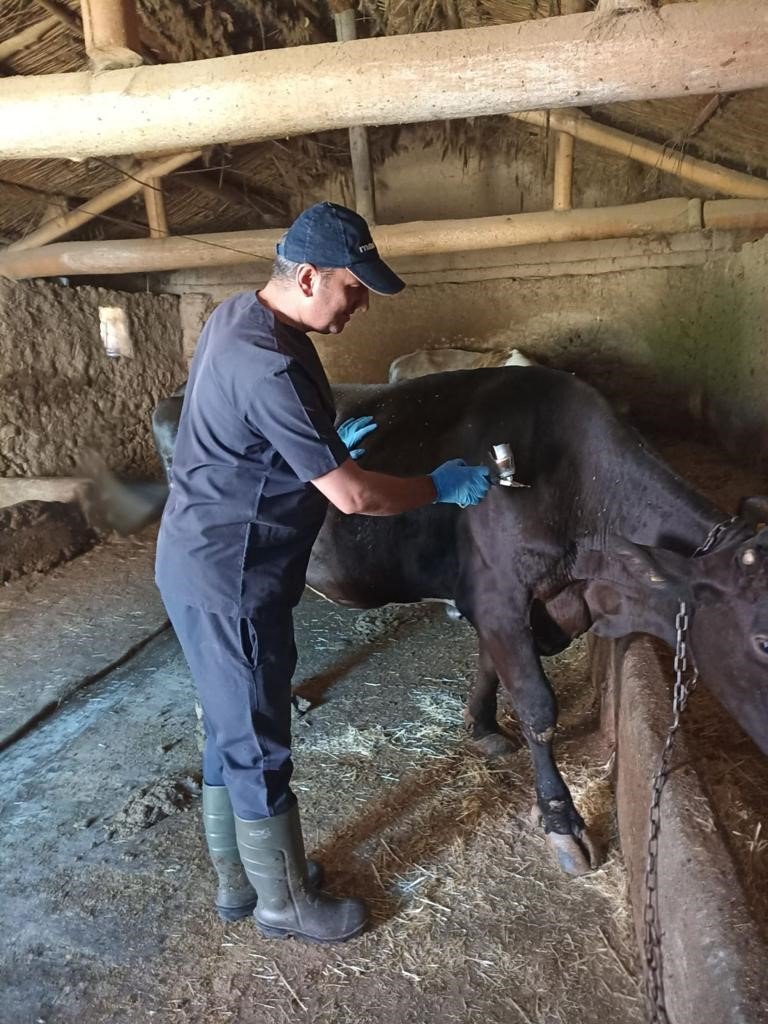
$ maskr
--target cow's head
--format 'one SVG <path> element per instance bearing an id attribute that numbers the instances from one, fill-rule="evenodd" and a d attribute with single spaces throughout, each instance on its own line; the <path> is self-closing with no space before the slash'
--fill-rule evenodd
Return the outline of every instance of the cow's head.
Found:
<path id="1" fill-rule="evenodd" d="M 584 598 L 588 606 L 596 635 L 617 637 L 633 632 L 648 632 L 675 646 L 675 616 L 681 600 L 685 601 L 690 615 L 687 645 L 704 683 L 764 752 L 768 755 L 768 527 L 749 537 L 742 523 L 719 540 L 713 551 L 690 559 L 669 551 L 637 545 L 620 538 L 609 538 L 600 549 L 580 552 L 571 571 L 571 578 L 584 580 Z"/>
<path id="2" fill-rule="evenodd" d="M 694 612 L 690 629 L 690 647 L 705 683 L 764 752 L 768 755 L 768 528 L 764 528 L 751 538 L 724 545 L 707 555 L 692 560 L 691 590 Z"/>

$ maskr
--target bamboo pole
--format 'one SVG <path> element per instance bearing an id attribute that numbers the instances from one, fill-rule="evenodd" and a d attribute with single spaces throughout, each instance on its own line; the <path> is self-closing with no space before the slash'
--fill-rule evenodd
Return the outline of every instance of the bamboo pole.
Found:
<path id="1" fill-rule="evenodd" d="M 678 177 L 688 182 L 736 197 L 758 199 L 768 199 L 768 181 L 689 156 L 671 152 L 657 144 L 620 130 L 597 123 L 581 112 L 567 111 L 531 111 L 512 114 L 512 118 L 544 128 L 567 132 L 576 138 L 618 155 L 624 156 Z"/>
<path id="2" fill-rule="evenodd" d="M 367 128 L 363 126 L 351 126 L 349 130 L 349 144 L 355 196 L 355 209 L 371 226 L 375 221 L 375 193 L 368 141 Z M 333 15 L 338 42 L 348 42 L 357 39 L 355 17 L 355 12 L 349 0 L 330 0 L 330 5 Z"/>
<path id="3" fill-rule="evenodd" d="M 552 211 L 451 221 L 419 222 L 374 227 L 373 236 L 383 256 L 390 258 L 440 253 L 475 251 L 540 243 L 679 234 L 707 227 L 768 230 L 768 200 L 718 200 L 704 203 L 697 199 L 674 198 L 611 208 Z M 7 250 L 0 255 L 0 276 L 19 278 L 148 272 L 260 262 L 268 267 L 273 258 L 275 246 L 284 228 L 148 240 L 149 239 L 57 244 L 23 252 Z"/>
<path id="4" fill-rule="evenodd" d="M 36 4 L 46 10 L 61 23 L 79 37 L 82 38 L 82 26 L 79 17 L 69 10 L 66 5 L 55 0 L 35 0 Z"/>
<path id="5" fill-rule="evenodd" d="M 16 53 L 28 47 L 37 41 L 48 32 L 59 25 L 59 20 L 54 17 L 49 17 L 0 42 L 0 62 L 5 61 Z"/>
<path id="6" fill-rule="evenodd" d="M 553 185 L 553 210 L 568 210 L 572 208 L 573 169 L 574 159 L 574 136 L 558 131 L 555 142 L 555 159 Z"/>
<path id="7" fill-rule="evenodd" d="M 142 189 L 149 228 L 149 238 L 163 238 L 169 235 L 168 223 L 162 189 L 162 179 L 156 177 L 147 179 Z"/>
<path id="8" fill-rule="evenodd" d="M 81 10 L 85 48 L 93 71 L 97 73 L 116 68 L 135 67 L 143 62 L 139 52 L 141 45 L 138 32 L 138 20 L 134 0 L 81 0 Z"/>
<path id="9" fill-rule="evenodd" d="M 200 156 L 200 152 L 187 152 L 145 164 L 141 172 L 145 180 L 130 178 L 88 200 L 75 210 L 53 219 L 28 235 L 9 246 L 9 251 L 18 251 L 32 249 L 62 237 L 106 210 L 120 203 L 141 191 L 146 181 L 158 179 Z"/>
<path id="10" fill-rule="evenodd" d="M 164 152 L 225 142 L 236 143 L 360 125 L 406 123 L 558 107 L 734 91 L 768 86 L 768 4 L 763 0 L 702 0 L 696 3 L 667 4 L 656 10 L 621 15 L 620 30 L 607 31 L 595 12 L 480 28 L 302 46 L 178 64 L 85 74 L 18 76 L 3 83 L 0 99 L 0 160 Z"/>
<path id="11" fill-rule="evenodd" d="M 556 135 L 553 180 L 553 210 L 566 210 L 572 208 L 573 176 L 575 140 L 571 134 L 560 132 Z M 586 8 L 586 0 L 561 0 L 561 13 L 566 16 L 584 12 Z"/>

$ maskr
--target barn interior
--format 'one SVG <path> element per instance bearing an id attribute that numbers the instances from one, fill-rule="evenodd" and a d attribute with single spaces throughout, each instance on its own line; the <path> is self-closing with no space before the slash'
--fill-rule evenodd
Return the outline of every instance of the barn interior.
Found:
<path id="1" fill-rule="evenodd" d="M 408 285 L 398 298 L 379 297 L 339 335 L 314 338 L 331 383 L 385 383 L 394 359 L 419 350 L 472 352 L 477 365 L 498 365 L 513 350 L 593 384 L 693 486 L 732 516 L 742 496 L 766 492 L 768 329 L 768 15 L 762 0 L 223 0 L 0 0 L 0 624 L 5 655 L 0 672 L 0 755 L 3 873 L 0 1023 L 132 1022 L 525 1022 L 764 1021 L 768 856 L 763 826 L 766 758 L 704 692 L 691 699 L 678 752 L 679 805 L 671 802 L 664 959 L 665 1010 L 648 1008 L 643 923 L 648 783 L 669 722 L 670 654 L 658 643 L 633 648 L 651 692 L 648 747 L 622 730 L 616 706 L 633 685 L 626 644 L 580 640 L 546 665 L 561 700 L 560 763 L 605 851 L 601 868 L 576 880 L 561 874 L 529 819 L 533 778 L 525 746 L 502 763 L 480 760 L 466 744 L 461 713 L 478 657 L 472 629 L 430 604 L 362 612 L 333 606 L 308 592 L 299 609 L 294 740 L 307 843 L 330 868 L 330 888 L 366 897 L 375 925 L 346 949 L 261 940 L 249 921 L 224 926 L 211 909 L 213 881 L 200 826 L 200 768 L 193 686 L 153 581 L 154 542 L 165 489 L 149 423 L 156 403 L 182 385 L 203 322 L 222 299 L 266 283 L 276 240 L 303 207 L 325 198 L 354 207 L 368 219 L 381 252 Z M 617 734 L 642 769 L 620 780 Z"/>

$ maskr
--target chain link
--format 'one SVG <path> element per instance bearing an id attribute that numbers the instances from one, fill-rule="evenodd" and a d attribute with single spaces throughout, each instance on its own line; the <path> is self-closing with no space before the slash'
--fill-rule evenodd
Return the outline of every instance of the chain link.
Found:
<path id="1" fill-rule="evenodd" d="M 673 744 L 686 704 L 698 681 L 698 673 L 695 668 L 690 679 L 685 680 L 688 664 L 687 639 L 689 617 L 686 603 L 681 599 L 675 621 L 676 641 L 674 667 L 673 716 L 652 784 L 650 823 L 645 878 L 644 939 L 645 977 L 645 992 L 649 1014 L 649 1024 L 669 1024 L 664 995 L 661 932 L 658 908 L 658 854 L 662 792 L 670 771 Z M 714 525 L 703 542 L 695 551 L 693 557 L 705 554 L 713 547 L 720 537 L 739 518 L 735 516 L 728 520 Z"/>
<path id="2" fill-rule="evenodd" d="M 699 679 L 696 670 L 688 682 L 685 677 L 687 669 L 687 649 L 686 640 L 689 621 L 686 603 L 681 600 L 675 622 L 676 636 L 676 647 L 674 663 L 675 680 L 673 698 L 673 719 L 661 755 L 659 765 L 653 779 L 650 815 L 650 825 L 645 878 L 644 939 L 645 973 L 645 991 L 649 1013 L 649 1024 L 669 1024 L 664 997 L 661 933 L 658 909 L 658 844 L 660 828 L 660 812 L 662 792 L 669 773 L 674 738 L 689 697 Z"/>

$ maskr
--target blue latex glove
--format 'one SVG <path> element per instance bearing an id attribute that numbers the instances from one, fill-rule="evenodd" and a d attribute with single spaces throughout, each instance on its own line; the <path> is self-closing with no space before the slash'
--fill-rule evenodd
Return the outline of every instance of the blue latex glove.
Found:
<path id="1" fill-rule="evenodd" d="M 454 459 L 444 463 L 430 474 L 437 493 L 434 503 L 452 503 L 464 507 L 478 504 L 485 496 L 490 486 L 488 466 L 468 466 L 463 459 Z"/>
<path id="2" fill-rule="evenodd" d="M 351 459 L 359 459 L 365 452 L 365 448 L 355 448 L 356 445 L 365 435 L 378 428 L 371 415 L 354 418 L 350 418 L 338 426 L 337 431 L 342 441 L 347 446 Z"/>

